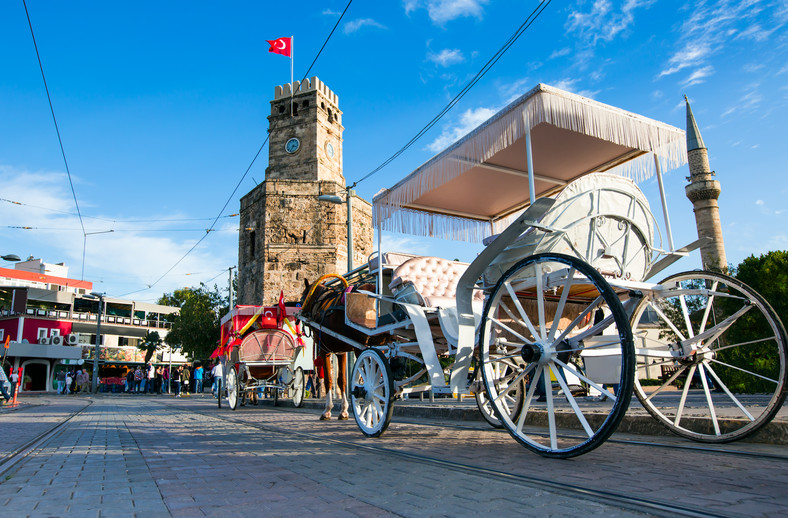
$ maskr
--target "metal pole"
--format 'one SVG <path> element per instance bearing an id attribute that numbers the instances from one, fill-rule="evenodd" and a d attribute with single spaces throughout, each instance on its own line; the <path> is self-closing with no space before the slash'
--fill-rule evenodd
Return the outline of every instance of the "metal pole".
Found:
<path id="1" fill-rule="evenodd" d="M 526 156 L 528 172 L 529 194 L 530 203 L 533 204 L 535 200 L 535 188 L 533 164 L 533 159 L 531 139 L 530 123 L 527 116 L 525 121 L 526 139 Z"/>
<path id="2" fill-rule="evenodd" d="M 170 394 L 171 392 L 171 388 L 172 368 L 171 370 L 172 364 L 172 347 L 170 344 L 169 349 L 169 361 L 168 374 L 167 393 Z"/>
<path id="3" fill-rule="evenodd" d="M 101 331 L 102 310 L 103 300 L 103 295 L 99 296 L 98 305 L 98 316 L 97 327 L 96 342 L 94 350 L 94 358 L 92 382 L 93 384 L 93 392 L 95 395 L 98 391 L 98 381 L 99 359 L 100 353 Z"/>
<path id="4" fill-rule="evenodd" d="M 231 312 L 233 308 L 233 291 L 232 274 L 232 270 L 236 267 L 232 266 L 229 269 L 229 308 Z"/>
<path id="5" fill-rule="evenodd" d="M 655 152 L 654 159 L 656 172 L 663 211 L 663 216 L 665 221 L 667 238 L 670 251 L 673 252 L 675 251 L 673 242 L 673 238 L 670 223 L 666 198 L 661 169 L 658 157 Z"/>
<path id="6" fill-rule="evenodd" d="M 352 198 L 355 194 L 354 190 L 348 188 L 346 201 L 347 207 L 347 271 L 350 272 L 353 268 L 353 247 L 352 216 Z"/>

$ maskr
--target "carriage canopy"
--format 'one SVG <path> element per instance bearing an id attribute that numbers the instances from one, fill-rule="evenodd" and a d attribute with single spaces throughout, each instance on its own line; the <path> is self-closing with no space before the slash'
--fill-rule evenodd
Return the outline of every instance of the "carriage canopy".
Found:
<path id="1" fill-rule="evenodd" d="M 540 83 L 466 136 L 428 161 L 392 187 L 379 192 L 373 199 L 375 223 L 378 229 L 411 234 L 476 242 L 502 231 L 536 198 L 555 194 L 570 182 L 590 173 L 606 171 L 639 181 L 654 175 L 658 163 L 662 170 L 674 169 L 686 163 L 685 131 L 675 127 Z"/>

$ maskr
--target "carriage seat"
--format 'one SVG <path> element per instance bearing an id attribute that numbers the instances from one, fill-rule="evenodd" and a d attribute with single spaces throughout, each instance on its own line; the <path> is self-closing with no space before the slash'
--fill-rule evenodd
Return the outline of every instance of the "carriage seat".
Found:
<path id="1" fill-rule="evenodd" d="M 456 290 L 460 278 L 467 268 L 469 264 L 456 261 L 451 261 L 437 257 L 428 256 L 412 257 L 400 265 L 394 271 L 392 281 L 388 286 L 395 295 L 401 295 L 412 289 L 417 297 L 412 302 L 429 307 L 454 307 L 456 303 Z M 474 292 L 474 299 L 483 299 L 483 292 Z"/>

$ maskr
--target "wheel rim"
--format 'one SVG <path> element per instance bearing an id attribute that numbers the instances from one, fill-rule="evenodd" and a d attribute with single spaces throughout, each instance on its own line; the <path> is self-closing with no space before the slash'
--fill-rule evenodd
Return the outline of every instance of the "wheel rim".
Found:
<path id="1" fill-rule="evenodd" d="M 645 409 L 660 422 L 678 435 L 704 442 L 729 442 L 750 435 L 769 422 L 780 408 L 786 396 L 786 343 L 785 330 L 771 307 L 753 290 L 744 284 L 725 275 L 708 272 L 686 272 L 669 277 L 659 284 L 666 289 L 651 294 L 639 303 L 632 315 L 632 327 L 636 342 L 637 372 L 634 392 Z M 644 378 L 654 379 L 662 376 L 657 385 L 646 385 L 640 381 Z"/>
<path id="2" fill-rule="evenodd" d="M 303 371 L 301 367 L 298 367 L 295 372 L 295 373 L 292 385 L 293 395 L 293 402 L 296 407 L 301 407 L 303 403 L 304 397 L 304 392 L 305 388 Z"/>
<path id="3" fill-rule="evenodd" d="M 373 348 L 362 351 L 353 367 L 351 389 L 351 402 L 356 422 L 363 433 L 368 436 L 378 436 L 385 431 L 390 422 L 393 409 L 393 379 L 391 370 L 388 362 L 381 352 Z"/>
<path id="4" fill-rule="evenodd" d="M 238 385 L 237 374 L 234 366 L 229 369 L 227 376 L 227 393 L 228 403 L 231 409 L 235 410 L 237 406 L 238 400 Z"/>
<path id="5" fill-rule="evenodd" d="M 591 267 L 575 258 L 558 254 L 541 254 L 526 258 L 515 265 L 500 278 L 485 304 L 480 340 L 481 368 L 487 397 L 506 430 L 526 448 L 546 456 L 569 457 L 585 453 L 599 446 L 615 429 L 625 413 L 631 397 L 634 366 L 634 353 L 630 326 L 618 297 L 606 281 Z M 507 401 L 526 380 L 528 387 L 515 412 Z M 607 399 L 602 402 L 591 396 L 604 390 L 603 384 L 618 385 L 618 396 L 606 391 Z"/>
<path id="6" fill-rule="evenodd" d="M 517 376 L 518 372 L 511 369 L 509 366 L 502 363 L 494 364 L 494 371 L 493 375 L 496 380 L 497 390 L 499 394 L 503 394 L 502 405 L 515 423 L 522 407 L 525 390 L 525 385 L 522 381 L 515 387 L 514 391 L 508 390 L 508 384 Z M 503 425 L 495 413 L 495 408 L 488 399 L 485 390 L 477 390 L 475 397 L 477 405 L 485 420 L 495 428 L 503 428 Z"/>

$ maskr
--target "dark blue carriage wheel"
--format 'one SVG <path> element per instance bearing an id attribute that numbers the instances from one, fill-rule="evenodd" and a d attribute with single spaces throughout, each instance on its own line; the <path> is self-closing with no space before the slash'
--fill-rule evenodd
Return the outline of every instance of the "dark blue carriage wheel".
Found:
<path id="1" fill-rule="evenodd" d="M 363 434 L 369 437 L 378 437 L 385 431 L 390 423 L 393 412 L 394 392 L 393 374 L 388 360 L 377 348 L 369 347 L 360 353 L 353 367 L 350 386 L 351 404 L 356 422 Z"/>
<path id="2" fill-rule="evenodd" d="M 614 432 L 627 410 L 631 398 L 634 368 L 634 348 L 629 321 L 617 294 L 597 271 L 585 262 L 567 255 L 547 253 L 528 257 L 515 264 L 501 277 L 486 301 L 479 339 L 480 363 L 487 399 L 504 428 L 524 447 L 546 457 L 567 458 L 587 453 L 600 445 Z M 513 412 L 508 401 L 517 400 L 515 392 L 522 389 L 523 382 L 526 388 L 518 410 Z"/>

